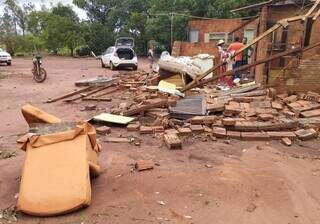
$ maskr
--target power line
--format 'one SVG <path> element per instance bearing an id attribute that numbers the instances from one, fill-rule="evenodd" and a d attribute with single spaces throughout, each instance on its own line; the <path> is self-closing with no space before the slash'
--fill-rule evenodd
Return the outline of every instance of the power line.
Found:
<path id="1" fill-rule="evenodd" d="M 163 13 L 151 14 L 151 16 L 166 16 L 170 18 L 171 26 L 170 25 L 171 35 L 171 48 L 173 45 L 173 26 L 174 16 L 179 16 L 191 18 L 201 19 L 210 20 L 215 18 L 202 17 L 189 15 L 181 13 L 171 12 L 168 13 Z"/>

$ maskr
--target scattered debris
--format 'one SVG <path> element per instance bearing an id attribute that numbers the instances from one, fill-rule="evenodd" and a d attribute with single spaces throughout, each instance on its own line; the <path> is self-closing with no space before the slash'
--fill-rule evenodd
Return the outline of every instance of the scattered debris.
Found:
<path id="1" fill-rule="evenodd" d="M 130 132 L 139 131 L 140 129 L 140 124 L 138 123 L 131 123 L 133 124 L 128 124 L 127 127 L 127 131 Z"/>
<path id="2" fill-rule="evenodd" d="M 154 168 L 154 162 L 151 160 L 138 160 L 135 164 L 135 168 L 139 171 L 149 170 Z"/>
<path id="3" fill-rule="evenodd" d="M 0 209 L 0 222 L 1 224 L 3 220 L 4 222 L 5 223 L 9 223 L 16 222 L 18 221 L 17 217 L 17 213 L 15 208 L 14 206 L 10 206 L 4 209 Z"/>
<path id="4" fill-rule="evenodd" d="M 317 131 L 314 130 L 316 129 L 311 128 L 309 129 L 300 129 L 295 132 L 295 133 L 301 141 L 302 140 L 309 140 L 317 137 L 318 135 Z"/>
<path id="5" fill-rule="evenodd" d="M 97 127 L 96 130 L 97 134 L 104 135 L 112 133 L 111 132 L 111 128 L 107 126 L 100 126 L 102 127 Z"/>
<path id="6" fill-rule="evenodd" d="M 257 207 L 254 203 L 251 203 L 247 206 L 246 211 L 252 213 L 250 212 L 254 212 Z"/>
<path id="7" fill-rule="evenodd" d="M 282 138 L 281 141 L 284 145 L 289 146 L 293 145 L 292 144 L 292 142 L 289 138 L 285 137 L 286 138 Z"/>
<path id="8" fill-rule="evenodd" d="M 178 136 L 175 134 L 165 134 L 164 136 L 164 140 L 168 149 L 182 149 L 182 143 Z"/>
<path id="9" fill-rule="evenodd" d="M 167 204 L 163 201 L 157 201 L 158 204 L 163 206 Z"/>
<path id="10" fill-rule="evenodd" d="M 130 139 L 122 137 L 107 137 L 102 141 L 106 142 L 119 143 L 130 143 L 131 141 Z"/>
<path id="11" fill-rule="evenodd" d="M 92 110 L 96 110 L 97 106 L 98 105 L 91 104 L 90 105 L 86 105 L 85 108 L 85 110 L 89 111 Z"/>
<path id="12" fill-rule="evenodd" d="M 95 78 L 88 79 L 77 81 L 75 82 L 75 86 L 81 87 L 84 86 L 110 86 L 118 80 L 117 78 L 113 78 L 107 77 L 99 76 Z"/>
<path id="13" fill-rule="evenodd" d="M 14 157 L 17 155 L 15 151 L 7 152 L 9 151 L 0 151 L 0 159 L 6 159 Z"/>
<path id="14" fill-rule="evenodd" d="M 109 123 L 120 124 L 124 125 L 130 123 L 128 122 L 132 122 L 135 118 L 127 117 L 119 115 L 116 115 L 107 113 L 103 113 L 99 115 L 93 117 L 92 121 L 95 121 L 101 123 Z"/>

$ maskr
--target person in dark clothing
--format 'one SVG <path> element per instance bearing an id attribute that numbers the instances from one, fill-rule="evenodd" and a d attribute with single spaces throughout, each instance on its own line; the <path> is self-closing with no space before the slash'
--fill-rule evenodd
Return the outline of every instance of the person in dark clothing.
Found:
<path id="1" fill-rule="evenodd" d="M 249 63 L 249 59 L 252 55 L 253 51 L 253 49 L 251 46 L 249 47 L 243 51 L 242 64 L 243 65 L 247 65 Z M 244 37 L 242 42 L 245 46 L 247 43 L 247 39 L 248 38 Z"/>
<path id="2" fill-rule="evenodd" d="M 236 54 L 244 45 L 240 40 L 240 38 L 239 37 L 235 37 L 235 42 L 231 43 L 228 49 L 228 52 L 232 55 Z M 235 61 L 232 67 L 235 69 L 241 66 L 242 64 L 242 60 L 243 54 L 241 53 L 234 57 Z M 233 74 L 233 80 L 237 79 L 238 77 L 240 80 L 241 76 L 239 72 Z"/>

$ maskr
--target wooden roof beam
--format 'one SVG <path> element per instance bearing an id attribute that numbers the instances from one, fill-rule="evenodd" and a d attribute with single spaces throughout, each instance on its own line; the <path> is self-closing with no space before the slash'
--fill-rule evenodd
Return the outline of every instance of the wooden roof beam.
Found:
<path id="1" fill-rule="evenodd" d="M 269 0 L 269 1 L 258 3 L 251 5 L 246 6 L 231 10 L 229 11 L 233 13 L 245 10 L 257 8 L 264 7 L 262 6 L 268 5 L 273 3 L 273 0 Z"/>
<path id="2" fill-rule="evenodd" d="M 320 8 L 314 16 L 313 19 L 314 21 L 319 17 L 320 13 Z"/>
<path id="3" fill-rule="evenodd" d="M 307 20 L 305 19 L 308 18 L 314 11 L 318 6 L 320 4 L 320 0 L 317 0 L 315 3 L 305 15 L 302 19 L 303 21 Z"/>

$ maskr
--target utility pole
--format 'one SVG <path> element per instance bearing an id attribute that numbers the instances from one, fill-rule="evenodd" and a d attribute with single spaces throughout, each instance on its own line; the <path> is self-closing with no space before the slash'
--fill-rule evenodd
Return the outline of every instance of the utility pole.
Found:
<path id="1" fill-rule="evenodd" d="M 177 16 L 191 18 L 204 19 L 209 20 L 213 18 L 203 17 L 194 16 L 180 13 L 173 12 L 170 12 L 168 13 L 159 13 L 151 15 L 153 16 L 157 16 L 157 17 L 161 16 L 165 16 L 169 17 L 171 25 L 170 26 L 171 33 L 170 36 L 171 36 L 170 39 L 171 48 L 173 47 L 174 25 L 174 18 L 175 14 Z"/>
<path id="2" fill-rule="evenodd" d="M 171 13 L 171 49 L 173 46 L 173 25 L 174 17 L 174 13 Z"/>

